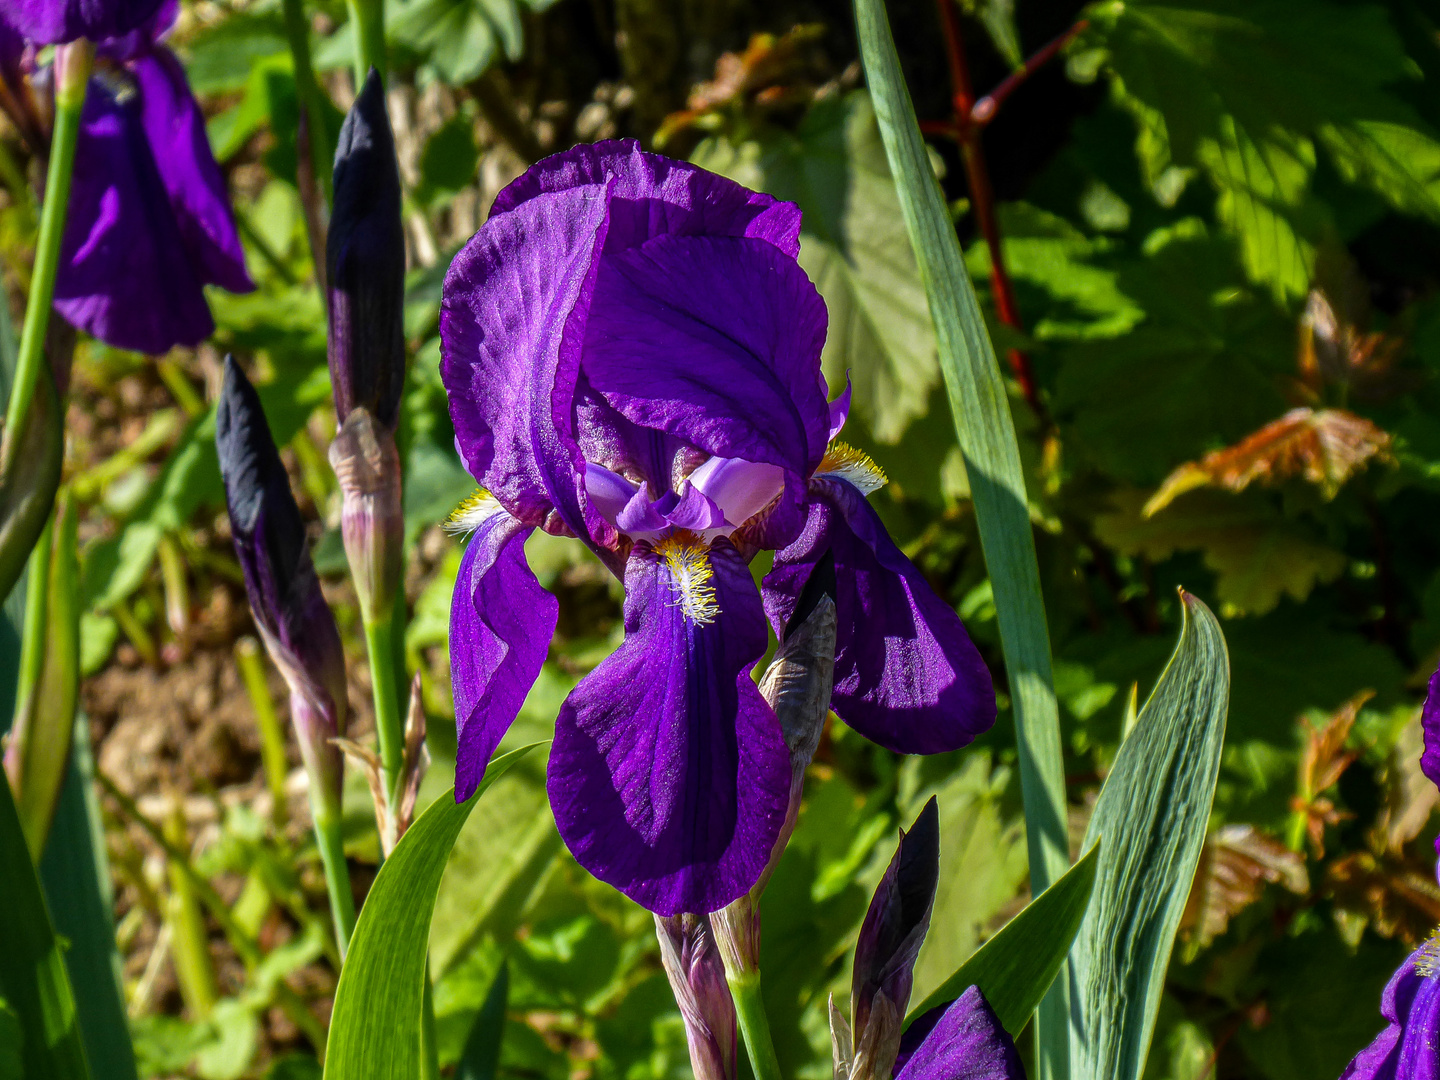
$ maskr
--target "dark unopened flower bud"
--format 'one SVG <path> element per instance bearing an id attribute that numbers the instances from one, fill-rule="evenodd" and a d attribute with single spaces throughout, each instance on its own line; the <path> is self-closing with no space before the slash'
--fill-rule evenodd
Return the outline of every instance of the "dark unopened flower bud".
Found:
<path id="1" fill-rule="evenodd" d="M 343 424 L 355 408 L 366 409 L 391 431 L 395 428 L 404 375 L 404 342 L 403 309 L 405 246 L 401 214 L 401 188 L 393 137 L 388 118 L 382 79 L 372 70 L 341 128 L 333 170 L 333 206 L 326 246 L 329 323 L 328 357 L 338 421 Z"/>
<path id="2" fill-rule="evenodd" d="M 684 1020 L 693 1072 L 696 1080 L 733 1080 L 736 1074 L 737 1035 L 737 1015 L 707 915 L 683 914 L 670 917 L 655 916 L 657 936 L 660 944 L 662 962 Z"/>
<path id="3" fill-rule="evenodd" d="M 939 852 L 937 804 L 932 797 L 908 833 L 902 832 L 900 843 L 876 891 L 861 928 L 855 952 L 851 999 L 851 1023 L 854 1057 L 850 1075 L 853 1080 L 888 1080 L 899 1049 L 901 1026 L 912 989 L 913 968 L 928 928 L 938 877 Z"/>
<path id="4" fill-rule="evenodd" d="M 341 753 L 330 741 L 345 731 L 346 683 L 342 646 L 334 618 L 324 598 L 306 542 L 306 529 L 255 389 L 233 358 L 226 359 L 225 376 L 216 416 L 216 442 L 236 553 L 243 571 L 250 607 L 267 648 L 290 688 L 292 717 L 317 812 L 338 812 L 342 771 Z"/>

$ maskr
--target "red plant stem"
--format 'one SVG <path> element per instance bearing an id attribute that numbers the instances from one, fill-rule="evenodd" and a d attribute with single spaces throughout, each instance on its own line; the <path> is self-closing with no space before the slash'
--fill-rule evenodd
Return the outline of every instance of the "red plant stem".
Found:
<path id="1" fill-rule="evenodd" d="M 978 125 L 987 124 L 994 116 L 998 109 L 1015 90 L 1041 67 L 1054 57 L 1072 40 L 1089 26 L 1088 19 L 1081 19 L 1026 60 L 1020 69 L 1011 73 L 987 95 L 975 102 L 970 112 L 971 121 Z"/>
<path id="2" fill-rule="evenodd" d="M 993 191 L 980 137 L 981 128 L 972 119 L 975 103 L 955 0 L 937 0 L 943 31 L 952 91 L 953 116 L 951 120 L 952 135 L 960 145 L 974 212 L 991 258 L 993 295 L 997 314 L 1001 322 L 1018 330 L 1023 330 L 1012 283 L 1004 262 Z M 1038 418 L 1047 414 L 1040 400 L 1028 357 L 1020 349 L 1012 348 L 1007 351 L 1007 359 L 1024 398 Z"/>

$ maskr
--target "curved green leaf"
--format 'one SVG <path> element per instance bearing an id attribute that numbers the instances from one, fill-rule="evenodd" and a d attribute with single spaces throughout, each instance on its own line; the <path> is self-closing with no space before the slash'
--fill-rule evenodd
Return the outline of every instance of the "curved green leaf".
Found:
<path id="1" fill-rule="evenodd" d="M 443 795 L 408 830 L 377 876 L 360 915 L 337 989 L 326 1053 L 325 1080 L 411 1080 L 419 1069 L 422 999 L 425 987 L 429 932 L 436 897 L 451 848 L 479 798 L 500 775 L 534 747 L 527 745 L 492 761 L 474 796 L 460 805 Z"/>
<path id="2" fill-rule="evenodd" d="M 970 986 L 978 986 L 1008 1032 L 1018 1037 L 1061 969 L 1088 908 L 1098 866 L 1100 845 L 1096 845 L 1075 866 L 1013 918 L 910 1014 L 906 1026 L 927 1011 L 956 999 Z"/>
<path id="3" fill-rule="evenodd" d="M 1019 448 L 1004 381 L 943 195 L 931 166 L 901 69 L 882 0 L 855 0 L 857 33 L 877 119 L 933 318 L 942 372 L 970 485 L 978 532 L 993 593 L 1015 718 L 1032 890 L 1039 893 L 1064 873 L 1069 865 L 1062 750 L 1045 609 Z M 1067 980 L 1060 979 L 1042 1006 L 1037 1027 L 1041 1079 L 1066 1075 Z"/>
<path id="4" fill-rule="evenodd" d="M 0 919 L 0 996 L 19 1019 L 24 1038 L 20 1051 L 26 1080 L 84 1080 L 88 1075 L 74 1001 L 60 942 L 54 931 L 31 858 L 8 781 L 0 773 L 0 880 L 3 884 L 4 917 Z"/>
<path id="5" fill-rule="evenodd" d="M 1077 1023 L 1071 1025 L 1071 1058 L 1074 1080 L 1138 1080 L 1144 1070 L 1172 946 L 1205 838 L 1218 772 L 1228 709 L 1230 672 L 1224 636 L 1212 612 L 1194 596 L 1181 592 L 1185 619 L 1176 649 L 1129 737 L 1123 742 L 1087 829 L 1086 846 L 1104 841 L 1093 900 L 1072 952 Z"/>

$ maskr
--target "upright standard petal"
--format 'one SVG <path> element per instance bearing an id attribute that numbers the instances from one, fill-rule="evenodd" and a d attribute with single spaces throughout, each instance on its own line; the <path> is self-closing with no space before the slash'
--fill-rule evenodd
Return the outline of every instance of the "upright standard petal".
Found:
<path id="1" fill-rule="evenodd" d="M 498 743 L 513 722 L 543 665 L 558 616 L 558 600 L 541 586 L 525 560 L 524 543 L 533 529 L 517 521 L 492 500 L 482 496 L 466 526 L 475 528 L 460 564 L 451 611 L 450 650 L 458 741 L 455 793 L 458 802 L 473 794 Z"/>
<path id="2" fill-rule="evenodd" d="M 896 1080 L 1025 1080 L 1024 1069 L 1011 1037 L 1004 1029 L 978 987 L 972 986 L 946 1010 L 934 1027 L 896 1075 Z"/>
<path id="3" fill-rule="evenodd" d="M 455 258 L 446 277 L 441 310 L 442 372 L 459 450 L 473 476 L 514 515 L 529 525 L 541 525 L 553 510 L 578 535 L 587 536 L 582 490 L 584 466 L 573 431 L 573 408 L 581 345 L 579 336 L 593 291 L 595 269 L 607 222 L 606 188 L 602 184 L 538 196 L 507 213 L 493 215 Z"/>
<path id="4" fill-rule="evenodd" d="M 506 212 L 542 194 L 609 182 L 613 185 L 612 224 L 604 247 L 611 252 L 635 246 L 657 235 L 745 236 L 766 241 L 794 258 L 799 252 L 800 211 L 797 206 L 754 191 L 691 164 L 641 150 L 637 141 L 626 139 L 579 145 L 540 161 L 498 194 L 491 214 Z"/>
<path id="5" fill-rule="evenodd" d="M 383 82 L 374 68 L 342 125 L 334 163 L 334 201 L 326 247 L 329 306 L 329 363 L 337 414 L 342 423 L 357 406 L 365 408 L 392 431 L 396 425 L 405 372 L 404 307 L 405 243 L 401 214 L 401 188 L 394 142 L 386 108 Z"/>
<path id="6" fill-rule="evenodd" d="M 625 642 L 578 685 L 560 711 L 549 765 L 548 792 L 561 836 L 583 867 L 659 915 L 714 912 L 748 891 L 761 876 L 785 817 L 790 785 L 789 755 L 776 718 L 749 675 L 766 648 L 764 618 L 748 568 L 728 541 L 718 540 L 709 550 L 683 537 L 677 541 L 638 545 L 626 566 Z"/>
<path id="7" fill-rule="evenodd" d="M 1424 775 L 1440 787 L 1440 669 L 1430 679 L 1422 713 L 1423 746 L 1421 765 Z M 1440 848 L 1439 841 L 1436 848 Z"/>
<path id="8" fill-rule="evenodd" d="M 829 411 L 818 363 L 828 322 L 824 302 L 795 260 L 763 241 L 743 238 L 661 236 L 635 248 L 602 256 L 585 333 L 583 368 L 590 385 L 626 418 L 641 426 L 669 432 L 709 454 L 775 465 L 806 478 L 820 464 L 828 439 Z"/>
<path id="9" fill-rule="evenodd" d="M 997 710 L 991 677 L 955 611 L 935 594 L 918 570 L 893 543 L 879 518 L 859 490 L 843 479 L 813 479 L 808 519 L 800 537 L 778 553 L 763 586 L 767 613 L 778 632 L 784 627 L 814 563 L 829 550 L 836 565 L 838 632 L 832 709 L 865 737 L 899 753 L 937 754 L 962 747 L 993 724 Z"/>
<path id="10" fill-rule="evenodd" d="M 29 40 L 41 45 L 58 44 L 84 37 L 96 42 L 130 33 L 149 20 L 161 6 L 162 0 L 0 0 L 0 16 L 10 22 Z"/>
<path id="11" fill-rule="evenodd" d="M 1440 970 L 1440 931 L 1425 944 L 1410 955 L 1389 982 L 1382 996 L 1380 1012 L 1390 1024 L 1372 1043 L 1355 1057 L 1342 1075 L 1340 1080 L 1436 1080 L 1440 1075 Z"/>

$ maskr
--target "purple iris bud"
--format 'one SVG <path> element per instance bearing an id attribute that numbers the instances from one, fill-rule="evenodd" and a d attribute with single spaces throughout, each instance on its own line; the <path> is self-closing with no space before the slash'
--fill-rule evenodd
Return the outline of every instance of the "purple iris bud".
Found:
<path id="1" fill-rule="evenodd" d="M 333 180 L 334 202 L 326 246 L 327 278 L 329 293 L 329 364 L 338 421 L 343 424 L 355 408 L 365 408 L 392 432 L 396 424 L 405 368 L 403 313 L 405 245 L 401 214 L 401 189 L 393 137 L 386 110 L 383 81 L 373 68 L 342 126 L 335 158 Z"/>
<path id="2" fill-rule="evenodd" d="M 1440 931 L 1409 956 L 1387 985 L 1381 999 L 1381 1014 L 1390 1023 L 1372 1043 L 1355 1057 L 1342 1075 L 1341 1080 L 1436 1080 L 1440 1075 Z"/>
<path id="3" fill-rule="evenodd" d="M 15 26 L 24 37 L 39 45 L 57 44 L 84 38 L 97 42 L 127 34 L 148 21 L 167 0 L 0 0 L 0 16 Z"/>
<path id="4" fill-rule="evenodd" d="M 173 22 L 179 5 L 169 0 L 162 6 L 150 2 L 141 18 L 115 21 L 113 33 L 126 35 L 99 43 L 96 76 L 91 79 L 84 104 L 55 291 L 55 307 L 71 324 L 116 347 L 159 355 L 177 345 L 194 346 L 212 334 L 214 325 L 203 291 L 211 283 L 236 293 L 252 291 L 225 184 L 209 147 L 203 115 L 175 55 L 158 42 Z M 141 6 L 111 3 L 55 3 L 38 0 L 9 7 L 99 15 Z"/>
<path id="5" fill-rule="evenodd" d="M 256 391 L 232 356 L 226 358 L 224 382 L 216 413 L 216 443 L 236 554 L 242 569 L 252 612 L 268 651 L 290 687 L 292 718 L 311 787 L 311 797 L 326 811 L 339 813 L 342 773 L 341 753 L 331 740 L 345 732 L 346 680 L 342 645 L 334 617 L 323 596 L 308 548 L 305 528 Z"/>
<path id="6" fill-rule="evenodd" d="M 745 894 L 760 880 L 784 827 L 791 794 L 791 756 L 777 718 L 749 675 L 768 643 L 767 622 L 781 635 L 817 562 L 830 553 L 837 579 L 833 709 L 861 733 L 898 752 L 942 752 L 964 746 L 995 719 L 994 691 L 988 672 L 957 617 L 895 545 L 864 497 L 885 481 L 869 458 L 835 440 L 849 397 L 830 403 L 819 363 L 827 319 L 824 303 L 798 264 L 799 208 L 624 141 L 581 146 L 538 163 L 498 195 L 489 219 L 450 266 L 441 307 L 442 369 L 460 454 L 483 490 L 451 519 L 455 532 L 471 533 L 452 604 L 452 668 L 459 733 L 456 796 L 469 796 L 543 664 L 557 609 L 524 561 L 524 540 L 534 528 L 579 538 L 625 583 L 625 641 L 575 688 L 559 713 L 550 761 L 549 792 L 560 834 L 582 865 L 656 913 L 713 912 Z M 747 564 L 760 549 L 776 549 L 774 568 L 757 591 Z"/>
<path id="7" fill-rule="evenodd" d="M 735 1077 L 738 1034 L 736 1013 L 723 965 L 712 934 L 709 919 L 704 915 L 683 914 L 671 917 L 655 916 L 662 962 L 684 1020 L 693 1072 L 696 1080 L 731 1080 Z"/>
<path id="8" fill-rule="evenodd" d="M 857 940 L 852 977 L 851 1018 L 856 1064 L 871 1063 L 863 1072 L 886 1071 L 898 1052 L 901 1026 L 912 988 L 913 968 L 928 927 L 938 876 L 939 848 L 937 803 L 931 798 L 908 833 L 902 831 L 900 843 L 872 899 Z"/>

